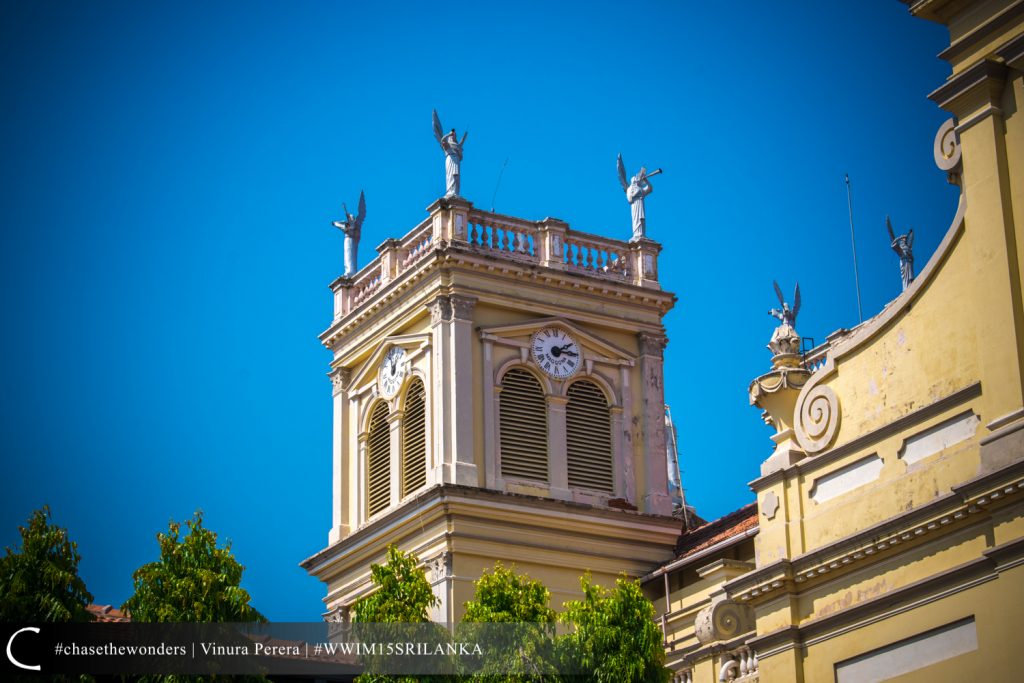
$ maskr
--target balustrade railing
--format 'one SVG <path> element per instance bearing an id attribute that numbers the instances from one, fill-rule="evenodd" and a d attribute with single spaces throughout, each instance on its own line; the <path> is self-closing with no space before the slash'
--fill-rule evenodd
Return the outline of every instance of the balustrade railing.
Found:
<path id="1" fill-rule="evenodd" d="M 486 251 L 493 251 L 501 255 L 535 261 L 538 257 L 538 230 L 535 223 L 474 211 L 469 213 L 468 226 L 468 241 L 471 247 Z"/>
<path id="2" fill-rule="evenodd" d="M 591 274 L 608 275 L 624 278 L 629 277 L 629 249 L 627 244 L 577 232 L 566 233 L 565 244 L 564 263 L 572 270 L 583 271 Z"/>
<path id="3" fill-rule="evenodd" d="M 534 264 L 548 268 L 657 289 L 657 256 L 660 246 L 648 240 L 630 243 L 570 230 L 567 224 L 556 219 L 531 221 L 474 209 L 470 203 L 460 199 L 436 201 L 429 209 L 430 217 L 400 239 L 389 239 L 376 248 L 380 256 L 358 272 L 354 278 L 339 278 L 333 286 L 335 297 L 335 318 L 346 316 L 368 300 L 384 286 L 414 266 L 441 245 L 451 245 L 504 259 Z"/>
<path id="4" fill-rule="evenodd" d="M 730 653 L 724 657 L 718 680 L 722 683 L 733 681 L 751 683 L 759 678 L 758 673 L 758 662 L 755 651 L 745 646 Z"/>
<path id="5" fill-rule="evenodd" d="M 403 238 L 400 244 L 400 252 L 402 256 L 399 260 L 400 271 L 403 271 L 413 265 L 427 254 L 433 242 L 432 224 L 427 220 Z"/>
<path id="6" fill-rule="evenodd" d="M 822 367 L 826 361 L 827 357 L 827 353 L 831 347 L 830 343 L 826 342 L 815 347 L 810 350 L 803 355 L 802 363 L 805 369 L 813 373 Z"/>

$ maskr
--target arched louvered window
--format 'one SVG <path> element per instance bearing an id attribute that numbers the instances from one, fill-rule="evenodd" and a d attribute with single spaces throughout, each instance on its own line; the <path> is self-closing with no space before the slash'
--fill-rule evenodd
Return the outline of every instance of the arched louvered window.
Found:
<path id="1" fill-rule="evenodd" d="M 411 383 L 406 394 L 402 424 L 402 480 L 401 493 L 403 497 L 423 487 L 426 483 L 426 429 L 425 391 L 423 382 L 416 377 Z"/>
<path id="2" fill-rule="evenodd" d="M 529 372 L 520 368 L 513 368 L 502 377 L 499 412 L 500 426 L 501 472 L 503 477 L 519 477 L 543 481 L 548 481 L 548 454 L 547 449 L 548 431 L 547 408 L 543 390 L 537 379 Z"/>
<path id="3" fill-rule="evenodd" d="M 387 508 L 390 504 L 390 433 L 387 404 L 380 400 L 372 411 L 369 424 L 367 446 L 368 473 L 367 486 L 368 516 L 371 516 Z"/>
<path id="4" fill-rule="evenodd" d="M 611 420 L 609 404 L 602 390 L 591 381 L 582 380 L 574 383 L 567 389 L 568 401 L 566 409 L 567 457 L 568 482 L 571 487 L 580 487 L 614 493 L 611 435 Z"/>

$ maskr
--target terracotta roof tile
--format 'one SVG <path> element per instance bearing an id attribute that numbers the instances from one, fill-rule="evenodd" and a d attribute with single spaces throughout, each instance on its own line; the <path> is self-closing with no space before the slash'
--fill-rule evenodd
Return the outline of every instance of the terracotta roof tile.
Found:
<path id="1" fill-rule="evenodd" d="M 757 503 L 753 502 L 741 508 L 696 528 L 682 533 L 677 541 L 676 548 L 676 558 L 686 557 L 758 526 L 757 511 Z"/>
<path id="2" fill-rule="evenodd" d="M 114 608 L 110 605 L 89 604 L 86 608 L 93 616 L 95 621 L 100 622 L 113 622 L 118 623 L 131 621 L 130 616 L 118 609 Z"/>

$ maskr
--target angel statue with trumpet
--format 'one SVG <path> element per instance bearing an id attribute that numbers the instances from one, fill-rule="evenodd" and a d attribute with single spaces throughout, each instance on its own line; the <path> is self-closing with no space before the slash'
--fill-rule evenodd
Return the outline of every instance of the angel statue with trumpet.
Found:
<path id="1" fill-rule="evenodd" d="M 350 277 L 357 272 L 357 252 L 361 229 L 366 213 L 366 209 L 364 192 L 361 191 L 358 203 L 357 215 L 353 215 L 347 211 L 347 207 L 343 202 L 343 209 L 346 219 L 339 221 L 334 221 L 333 225 L 341 230 L 345 234 L 344 245 L 344 277 Z"/>
<path id="2" fill-rule="evenodd" d="M 627 182 L 627 176 L 621 153 L 617 158 L 617 165 L 619 180 L 626 194 L 627 199 L 631 206 L 632 222 L 632 234 L 631 241 L 635 241 L 646 237 L 645 231 L 646 226 L 644 199 L 654 190 L 648 179 L 663 172 L 660 168 L 648 173 L 645 167 L 641 167 L 640 171 Z"/>
<path id="3" fill-rule="evenodd" d="M 435 137 L 445 155 L 446 189 L 445 197 L 459 196 L 460 188 L 460 167 L 463 156 L 463 146 L 468 135 L 468 131 L 464 133 L 460 142 L 453 127 L 448 134 L 443 134 L 443 128 L 436 110 L 433 110 L 433 129 Z"/>

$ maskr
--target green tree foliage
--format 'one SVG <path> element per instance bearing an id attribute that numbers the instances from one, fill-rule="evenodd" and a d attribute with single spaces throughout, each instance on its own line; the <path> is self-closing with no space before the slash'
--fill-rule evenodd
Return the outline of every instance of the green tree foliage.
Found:
<path id="1" fill-rule="evenodd" d="M 581 578 L 584 600 L 566 602 L 562 620 L 575 628 L 572 632 L 559 638 L 558 648 L 565 664 L 574 671 L 584 673 L 584 679 L 600 683 L 663 683 L 668 680 L 669 672 L 664 665 L 665 656 L 661 631 L 654 621 L 654 607 L 643 594 L 638 581 L 632 581 L 623 576 L 617 579 L 615 589 L 607 589 L 592 583 L 589 574 Z"/>
<path id="2" fill-rule="evenodd" d="M 392 544 L 388 549 L 386 563 L 381 565 L 371 564 L 371 580 L 376 589 L 373 593 L 355 603 L 353 607 L 353 619 L 357 624 L 355 632 L 363 636 L 374 634 L 368 640 L 383 642 L 401 642 L 415 639 L 424 632 L 404 625 L 411 624 L 424 624 L 429 622 L 428 609 L 438 603 L 426 578 L 424 569 L 418 566 L 418 558 L 412 553 L 405 553 Z M 386 658 L 366 657 L 363 662 L 366 672 L 357 677 L 356 683 L 416 683 L 421 680 L 434 680 L 429 677 L 389 676 L 374 672 L 388 666 Z M 374 624 L 364 633 L 359 630 L 358 624 Z M 390 628 L 378 624 L 395 625 Z M 447 680 L 446 676 L 435 680 Z M 444 633 L 439 626 L 438 631 Z"/>
<path id="3" fill-rule="evenodd" d="M 475 582 L 475 591 L 474 600 L 465 603 L 466 611 L 462 621 L 481 623 L 511 623 L 526 622 L 550 625 L 553 630 L 556 619 L 556 613 L 548 607 L 551 592 L 541 583 L 524 574 L 518 574 L 497 562 L 492 570 L 485 570 L 480 579 Z"/>
<path id="4" fill-rule="evenodd" d="M 370 595 L 357 602 L 353 608 L 355 621 L 371 623 L 422 623 L 428 621 L 428 609 L 438 603 L 415 554 L 405 553 L 393 545 L 388 547 L 386 564 L 381 565 L 371 564 L 371 577 L 376 590 Z"/>
<path id="5" fill-rule="evenodd" d="M 244 568 L 232 555 L 230 541 L 222 548 L 217 547 L 217 534 L 203 526 L 202 511 L 197 511 L 187 523 L 188 535 L 181 539 L 181 524 L 172 520 L 166 533 L 157 533 L 161 559 L 141 567 L 134 572 L 134 593 L 122 606 L 136 622 L 265 622 L 264 617 L 250 605 L 250 594 L 239 586 Z"/>
<path id="6" fill-rule="evenodd" d="M 30 623 L 35 622 L 84 622 L 93 618 L 85 607 L 94 599 L 77 573 L 80 559 L 76 543 L 69 540 L 66 529 L 53 525 L 49 506 L 44 507 L 33 512 L 26 526 L 20 527 L 21 549 L 6 548 L 6 556 L 0 559 L 0 622 Z"/>
<path id="7" fill-rule="evenodd" d="M 474 600 L 465 603 L 466 610 L 461 627 L 461 641 L 487 643 L 488 653 L 484 666 L 469 680 L 491 683 L 503 683 L 558 680 L 557 670 L 554 664 L 553 639 L 557 614 L 549 607 L 550 593 L 542 583 L 506 568 L 499 561 L 492 570 L 487 570 L 475 584 Z"/>

